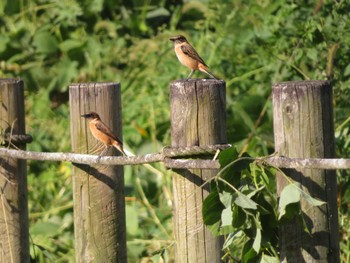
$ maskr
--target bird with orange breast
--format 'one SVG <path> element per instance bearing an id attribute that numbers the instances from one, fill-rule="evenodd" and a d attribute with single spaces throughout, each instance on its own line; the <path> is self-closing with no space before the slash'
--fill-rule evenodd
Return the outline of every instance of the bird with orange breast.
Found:
<path id="1" fill-rule="evenodd" d="M 174 42 L 174 47 L 176 55 L 179 61 L 185 66 L 191 69 L 191 71 L 188 77 L 187 76 L 187 80 L 190 79 L 193 74 L 196 70 L 198 70 L 207 74 L 211 77 L 215 79 L 217 78 L 210 72 L 209 73 L 208 67 L 203 60 L 198 54 L 195 49 L 191 46 L 185 37 L 181 35 L 180 35 L 173 37 L 169 39 Z"/>
<path id="2" fill-rule="evenodd" d="M 96 139 L 104 144 L 106 148 L 105 149 L 100 155 L 102 155 L 107 151 L 110 146 L 113 146 L 125 156 L 126 156 L 126 154 L 123 149 L 123 145 L 121 141 L 117 136 L 115 136 L 108 126 L 105 125 L 100 118 L 100 116 L 95 112 L 91 112 L 86 114 L 81 115 L 81 117 L 83 117 L 89 120 L 89 127 L 92 134 Z"/>

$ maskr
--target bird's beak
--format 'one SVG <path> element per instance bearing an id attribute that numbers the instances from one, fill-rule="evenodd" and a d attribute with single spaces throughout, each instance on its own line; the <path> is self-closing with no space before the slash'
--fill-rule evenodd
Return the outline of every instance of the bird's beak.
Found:
<path id="1" fill-rule="evenodd" d="M 169 40 L 174 41 L 176 40 L 176 37 L 173 37 L 169 38 Z"/>
<path id="2" fill-rule="evenodd" d="M 86 118 L 88 114 L 84 114 L 82 115 L 80 116 Z"/>

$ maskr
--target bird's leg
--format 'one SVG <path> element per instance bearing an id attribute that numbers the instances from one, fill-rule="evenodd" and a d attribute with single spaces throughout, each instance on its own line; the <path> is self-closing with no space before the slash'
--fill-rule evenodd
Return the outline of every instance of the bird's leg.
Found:
<path id="1" fill-rule="evenodd" d="M 106 144 L 105 147 L 105 149 L 99 154 L 98 161 L 99 161 L 101 157 L 105 155 L 109 148 Z"/>
<path id="2" fill-rule="evenodd" d="M 191 70 L 190 74 L 189 75 L 186 80 L 186 81 L 189 80 L 195 71 L 196 70 Z"/>
<path id="3" fill-rule="evenodd" d="M 106 144 L 105 146 L 105 149 L 101 152 L 99 156 L 100 156 L 100 157 L 105 155 L 107 152 L 109 148 Z"/>

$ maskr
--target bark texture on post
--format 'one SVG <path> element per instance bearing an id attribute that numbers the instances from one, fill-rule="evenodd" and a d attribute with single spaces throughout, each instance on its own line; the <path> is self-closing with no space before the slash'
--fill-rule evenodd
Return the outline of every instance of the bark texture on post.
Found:
<path id="1" fill-rule="evenodd" d="M 226 111 L 225 107 L 226 103 L 225 98 L 226 94 L 224 81 L 211 79 L 209 80 L 182 80 L 170 82 L 170 102 L 172 143 L 172 147 L 208 145 L 227 143 L 226 130 Z M 221 239 L 214 237 L 211 233 L 204 225 L 202 219 L 202 202 L 209 193 L 208 185 L 200 187 L 206 180 L 216 175 L 217 170 L 210 170 L 192 169 L 190 170 L 178 170 L 173 175 L 174 207 L 174 227 L 176 243 L 176 262 L 198 262 L 209 263 L 220 262 L 221 248 Z"/>
<path id="2" fill-rule="evenodd" d="M 115 262 L 122 263 L 127 262 L 124 187 L 123 166 L 109 166 L 97 165 L 93 166 L 75 164 L 73 171 L 74 209 L 75 242 L 76 254 L 76 262 Z M 81 153 L 100 154 L 104 146 L 93 137 L 89 129 L 87 120 L 79 116 L 92 111 L 98 112 L 103 122 L 122 140 L 121 103 L 121 92 L 119 83 L 85 83 L 83 84 L 73 84 L 69 86 L 72 148 L 74 152 Z M 108 153 L 115 155 L 119 153 L 116 150 L 111 148 Z"/>
<path id="3" fill-rule="evenodd" d="M 0 262 L 6 262 L 21 263 L 30 261 L 29 248 L 28 211 L 27 173 L 26 168 L 26 161 L 17 159 L 4 157 L 0 159 L 0 239 Z M 25 134 L 24 88 L 23 81 L 18 79 L 0 79 L 0 98 L 1 102 L 0 115 L 0 127 L 2 135 L 20 135 Z M 25 144 L 21 145 L 17 144 L 18 148 L 25 150 Z"/>
<path id="4" fill-rule="evenodd" d="M 280 83 L 273 85 L 273 105 L 275 148 L 279 155 L 294 158 L 331 158 L 335 157 L 334 144 L 334 131 L 332 97 L 332 87 L 329 81 L 298 81 Z M 311 235 L 304 233 L 302 225 L 295 220 L 281 228 L 279 233 L 280 241 L 281 262 L 339 262 L 339 245 L 336 178 L 335 171 L 315 169 L 305 169 L 284 169 L 285 173 L 294 180 L 301 183 L 303 189 L 314 197 L 326 202 L 326 205 L 315 207 L 302 200 L 301 205 L 303 216 Z M 279 194 L 288 183 L 283 176 L 277 175 L 277 190 Z"/>

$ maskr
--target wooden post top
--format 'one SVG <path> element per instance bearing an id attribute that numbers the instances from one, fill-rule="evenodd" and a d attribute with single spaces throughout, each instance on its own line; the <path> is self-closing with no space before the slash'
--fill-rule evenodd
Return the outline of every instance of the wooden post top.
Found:
<path id="1" fill-rule="evenodd" d="M 195 83 L 197 84 L 199 83 L 203 85 L 208 84 L 221 84 L 225 83 L 225 81 L 220 79 L 214 79 L 210 78 L 212 79 L 184 79 L 174 80 L 170 82 L 170 85 L 173 85 L 178 83 L 183 84 L 191 84 Z"/>
<path id="2" fill-rule="evenodd" d="M 14 78 L 0 78 L 0 84 L 7 84 L 11 83 L 10 84 L 22 82 L 23 84 L 23 80 Z"/>
<path id="3" fill-rule="evenodd" d="M 85 82 L 81 83 L 72 83 L 68 86 L 71 88 L 81 88 L 95 86 L 102 87 L 107 86 L 111 86 L 120 85 L 120 83 L 118 82 L 88 82 L 84 83 Z"/>
<path id="4" fill-rule="evenodd" d="M 315 87 L 321 87 L 327 85 L 331 85 L 331 81 L 327 80 L 299 80 L 297 81 L 287 81 L 276 83 L 273 84 L 273 88 L 282 87 L 297 87 L 295 86 L 302 87 L 306 87 L 310 86 Z"/>

